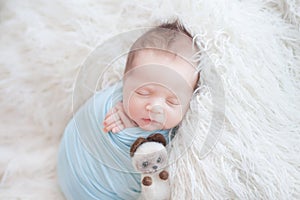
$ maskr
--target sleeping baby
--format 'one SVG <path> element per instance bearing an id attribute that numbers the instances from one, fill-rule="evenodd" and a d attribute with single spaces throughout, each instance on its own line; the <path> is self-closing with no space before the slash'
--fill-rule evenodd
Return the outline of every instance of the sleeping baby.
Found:
<path id="1" fill-rule="evenodd" d="M 196 69 L 197 64 L 192 58 L 199 50 L 194 46 L 192 37 L 179 22 L 166 23 L 150 30 L 137 39 L 132 46 L 127 58 L 123 79 L 111 86 L 94 94 L 76 113 L 67 126 L 60 146 L 58 162 L 58 178 L 61 189 L 67 199 L 138 199 L 140 192 L 140 174 L 136 173 L 131 163 L 130 147 L 138 137 L 146 137 L 154 133 L 161 133 L 169 143 L 170 135 L 180 123 L 189 108 L 189 103 L 195 89 L 198 85 L 199 73 Z"/>

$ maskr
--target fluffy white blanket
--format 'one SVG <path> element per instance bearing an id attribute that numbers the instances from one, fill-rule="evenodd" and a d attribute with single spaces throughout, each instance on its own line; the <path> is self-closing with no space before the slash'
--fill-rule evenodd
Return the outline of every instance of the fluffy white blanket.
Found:
<path id="1" fill-rule="evenodd" d="M 151 26 L 171 18 L 178 17 L 197 38 L 214 64 L 224 89 L 224 118 L 213 117 L 212 111 L 213 103 L 212 97 L 213 91 L 206 90 L 196 97 L 193 105 L 197 107 L 198 112 L 189 112 L 173 144 L 170 155 L 173 160 L 170 166 L 173 199 L 300 199 L 300 113 L 300 2 L 295 0 L 231 1 L 222 0 L 200 1 L 193 0 L 187 1 L 104 1 L 83 0 L 69 1 L 21 0 L 0 1 L 0 159 L 0 199 L 64 199 L 58 188 L 56 173 L 56 159 L 59 142 L 65 126 L 72 115 L 72 93 L 76 75 L 82 63 L 98 44 L 120 32 L 140 27 Z M 202 147 L 207 133 L 216 127 L 209 127 L 215 120 L 220 120 L 222 126 L 219 140 L 211 151 L 203 151 Z M 209 83 L 209 71 L 203 70 L 202 83 Z"/>

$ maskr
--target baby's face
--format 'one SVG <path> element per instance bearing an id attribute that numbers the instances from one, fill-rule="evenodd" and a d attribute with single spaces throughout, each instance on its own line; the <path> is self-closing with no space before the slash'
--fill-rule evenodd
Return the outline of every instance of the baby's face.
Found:
<path id="1" fill-rule="evenodd" d="M 169 129 L 179 124 L 187 110 L 188 110 L 189 104 L 198 75 L 196 71 L 192 65 L 180 57 L 166 52 L 156 52 L 153 50 L 142 50 L 136 54 L 129 72 L 128 70 L 124 76 L 123 95 L 123 103 L 126 114 L 144 130 L 150 130 Z"/>

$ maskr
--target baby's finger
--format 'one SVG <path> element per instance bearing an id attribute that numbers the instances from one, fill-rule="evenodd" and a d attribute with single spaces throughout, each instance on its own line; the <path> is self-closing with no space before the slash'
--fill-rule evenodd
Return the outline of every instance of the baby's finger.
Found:
<path id="1" fill-rule="evenodd" d="M 117 112 L 117 109 L 115 107 L 113 108 L 106 114 L 105 119 L 109 118 L 111 116 Z"/>
<path id="2" fill-rule="evenodd" d="M 122 124 L 121 124 L 117 126 L 112 129 L 112 132 L 115 133 L 119 132 L 124 129 L 124 125 Z"/>
<path id="3" fill-rule="evenodd" d="M 119 110 L 117 111 L 119 112 L 117 112 L 121 121 L 122 121 L 125 127 L 130 127 L 132 124 L 132 122 L 129 118 L 123 111 Z"/>
<path id="4" fill-rule="evenodd" d="M 105 126 L 104 127 L 104 131 L 107 132 L 111 131 L 112 130 L 117 127 L 122 127 L 123 125 L 121 121 L 122 120 L 119 120 L 115 122 L 110 124 L 111 125 Z"/>
<path id="5" fill-rule="evenodd" d="M 115 123 L 115 122 L 120 120 L 120 118 L 118 114 L 119 113 L 114 113 L 112 114 L 103 121 L 103 125 L 105 126 L 109 126 L 110 124 Z"/>

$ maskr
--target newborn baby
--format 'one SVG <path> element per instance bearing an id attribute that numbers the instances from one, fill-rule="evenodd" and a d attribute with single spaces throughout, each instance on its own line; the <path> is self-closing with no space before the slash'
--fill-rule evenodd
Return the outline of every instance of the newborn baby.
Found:
<path id="1" fill-rule="evenodd" d="M 195 67 L 195 63 L 189 60 L 198 48 L 193 48 L 192 36 L 177 21 L 173 23 L 168 23 L 152 29 L 141 36 L 133 45 L 127 59 L 123 80 L 95 94 L 79 109 L 67 126 L 60 147 L 58 163 L 58 177 L 62 191 L 67 199 L 136 199 L 140 193 L 140 174 L 136 173 L 131 164 L 131 159 L 129 153 L 130 147 L 138 137 L 146 137 L 154 133 L 160 133 L 168 140 L 169 132 L 180 123 L 188 109 L 190 100 L 199 78 L 199 74 Z"/>

